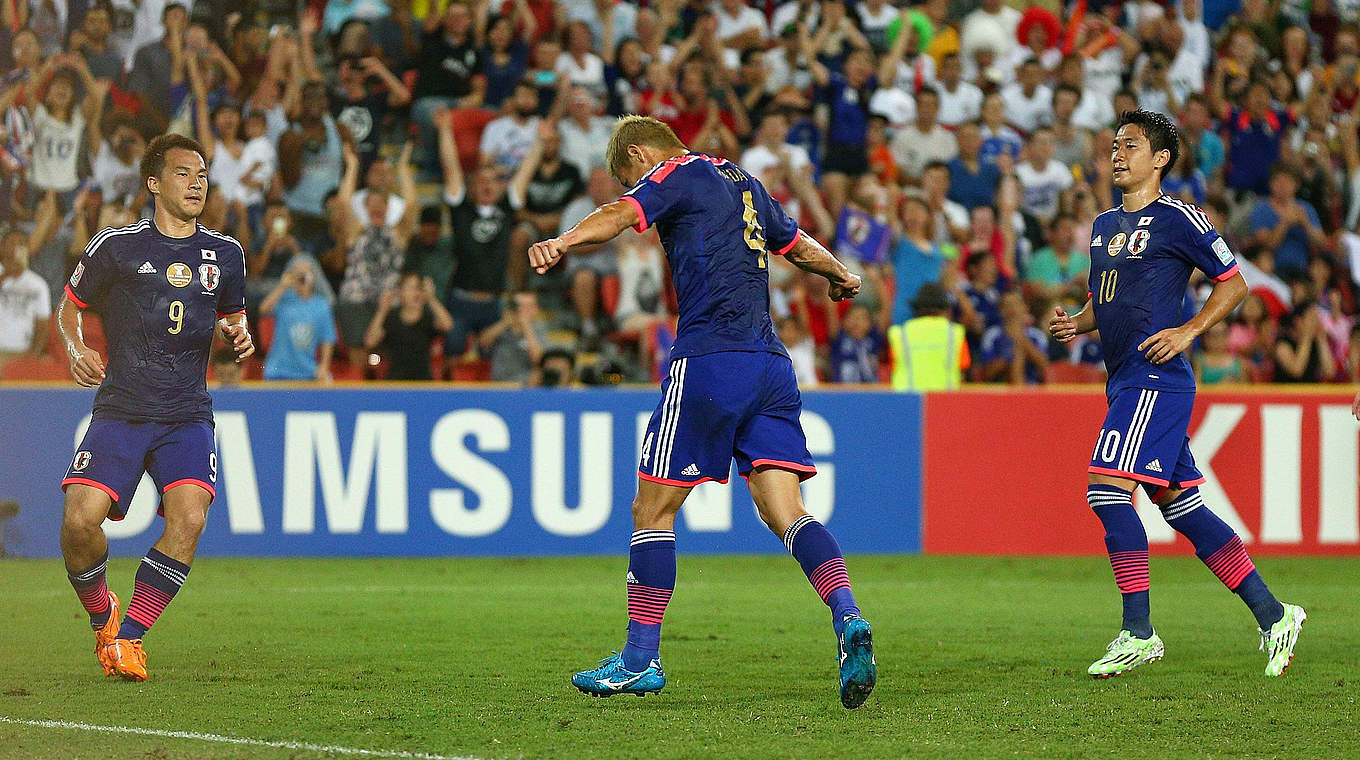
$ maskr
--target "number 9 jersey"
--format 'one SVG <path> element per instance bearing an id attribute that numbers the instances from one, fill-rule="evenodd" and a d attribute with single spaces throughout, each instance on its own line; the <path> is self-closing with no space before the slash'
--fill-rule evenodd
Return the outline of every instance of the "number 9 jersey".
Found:
<path id="1" fill-rule="evenodd" d="M 671 360 L 722 351 L 760 351 L 788 355 L 774 330 L 770 315 L 768 253 L 783 254 L 792 248 L 799 234 L 797 225 L 756 179 L 726 159 L 693 152 L 662 161 L 621 198 L 633 206 L 639 215 L 638 233 L 655 225 L 667 255 L 679 303 L 679 322 Z"/>
<path id="2" fill-rule="evenodd" d="M 207 362 L 217 318 L 245 311 L 245 265 L 243 249 L 235 239 L 200 226 L 187 238 L 171 238 L 161 233 L 150 219 L 126 227 L 104 229 L 91 240 L 66 286 L 66 294 L 77 306 L 94 310 L 101 318 L 107 340 L 106 375 L 96 394 L 93 417 L 140 422 L 212 422 L 211 401 L 206 389 Z"/>
<path id="3" fill-rule="evenodd" d="M 1185 302 L 1190 275 L 1197 267 L 1217 283 L 1231 279 L 1239 270 L 1233 254 L 1201 210 L 1165 195 L 1138 211 L 1126 212 L 1120 206 L 1102 213 L 1094 220 L 1090 248 L 1091 265 L 1089 279 L 1090 294 L 1108 373 L 1107 396 L 1113 397 L 1118 391 L 1132 387 L 1173 391 L 1194 391 L 1194 373 L 1184 353 L 1161 365 L 1152 364 L 1138 347 L 1146 339 L 1164 329 L 1178 327 L 1186 321 Z"/>

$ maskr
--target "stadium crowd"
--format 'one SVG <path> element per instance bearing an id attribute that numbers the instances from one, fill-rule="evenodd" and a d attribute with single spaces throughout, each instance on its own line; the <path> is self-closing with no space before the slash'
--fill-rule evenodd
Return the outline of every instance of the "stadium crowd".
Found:
<path id="1" fill-rule="evenodd" d="M 916 318 L 950 319 L 966 338 L 945 360 L 965 366 L 969 382 L 1093 381 L 1102 374 L 1099 340 L 1053 343 L 1043 328 L 1058 304 L 1072 313 L 1086 301 L 1092 219 L 1118 202 L 1107 157 L 1117 113 L 1140 106 L 1174 115 L 1183 136 L 1179 162 L 1165 179 L 1165 191 L 1202 207 L 1238 255 L 1252 294 L 1230 321 L 1204 335 L 1192 357 L 1202 383 L 1360 381 L 1360 329 L 1354 321 L 1360 257 L 1360 6 L 1328 0 L 1203 0 L 1008 4 L 993 0 L 743 2 L 739 0 L 336 0 L 310 3 L 135 0 L 0 0 L 0 364 L 0 377 L 65 377 L 65 357 L 51 330 L 51 315 L 70 270 L 95 231 L 150 215 L 138 163 L 149 138 L 168 130 L 196 137 L 205 147 L 212 187 L 202 223 L 238 238 L 248 257 L 250 317 L 265 355 L 244 376 L 325 382 L 337 378 L 493 380 L 544 385 L 653 380 L 674 335 L 676 304 L 655 230 L 570 255 L 565 265 L 541 278 L 526 269 L 528 244 L 558 234 L 622 191 L 604 168 L 604 148 L 615 116 L 638 112 L 664 120 L 690 148 L 732 159 L 759 178 L 800 223 L 865 275 L 865 293 L 852 304 L 830 302 L 825 283 L 771 257 L 771 311 L 802 383 L 916 382 L 891 366 Z M 228 352 L 212 362 L 219 382 L 241 378 Z M 1208 292 L 1201 280 L 1186 303 L 1191 310 Z"/>

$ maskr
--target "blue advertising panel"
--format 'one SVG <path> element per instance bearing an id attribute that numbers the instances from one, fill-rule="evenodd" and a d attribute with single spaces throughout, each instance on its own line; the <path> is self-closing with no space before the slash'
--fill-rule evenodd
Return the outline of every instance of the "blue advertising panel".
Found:
<path id="1" fill-rule="evenodd" d="M 373 386 L 319 389 L 257 387 L 214 391 L 219 462 L 217 494 L 200 548 L 200 555 L 286 556 L 611 554 L 627 552 L 638 457 L 647 419 L 659 398 L 656 389 L 563 390 L 432 388 Z M 818 474 L 803 485 L 808 510 L 829 524 L 846 552 L 918 552 L 921 545 L 921 404 L 918 396 L 878 392 L 805 392 L 803 422 Z M 0 525 L 6 551 L 18 556 L 57 556 L 62 497 L 58 486 L 88 421 L 92 392 L 79 389 L 0 388 L 0 499 L 19 502 L 19 514 Z M 686 553 L 783 552 L 782 544 L 758 521 L 743 479 L 734 475 L 728 484 L 707 483 L 694 490 L 676 522 L 677 542 Z M 160 533 L 155 487 L 144 477 L 124 521 L 104 523 L 113 555 L 140 556 Z"/>

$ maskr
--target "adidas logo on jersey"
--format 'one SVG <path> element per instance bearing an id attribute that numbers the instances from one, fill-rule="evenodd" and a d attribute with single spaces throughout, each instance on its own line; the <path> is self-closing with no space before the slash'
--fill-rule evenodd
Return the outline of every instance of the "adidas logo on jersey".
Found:
<path id="1" fill-rule="evenodd" d="M 1091 247 L 1098 247 L 1103 245 L 1103 236 L 1098 235 L 1091 241 Z"/>
<path id="2" fill-rule="evenodd" d="M 628 571 L 626 578 L 626 584 L 638 584 L 639 582 L 631 571 Z"/>
<path id="3" fill-rule="evenodd" d="M 692 463 L 685 468 L 685 469 L 681 471 L 681 475 L 692 477 L 698 476 L 701 474 L 696 464 Z"/>
<path id="4" fill-rule="evenodd" d="M 138 268 L 137 273 L 142 274 L 154 274 L 157 272 L 156 268 L 151 265 L 149 261 L 146 261 Z"/>
<path id="5" fill-rule="evenodd" d="M 1163 470 L 1161 465 L 1159 459 L 1155 459 L 1145 465 L 1145 469 L 1151 472 L 1161 473 Z"/>

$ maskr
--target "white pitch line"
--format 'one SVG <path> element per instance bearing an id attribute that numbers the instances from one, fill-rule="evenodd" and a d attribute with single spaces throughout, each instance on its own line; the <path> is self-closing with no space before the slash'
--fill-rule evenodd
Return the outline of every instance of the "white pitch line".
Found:
<path id="1" fill-rule="evenodd" d="M 29 720 L 0 716 L 0 723 L 43 728 L 52 728 L 107 733 L 128 734 L 229 744 L 316 752 L 377 758 L 395 758 L 411 760 L 482 760 L 471 756 L 449 755 L 393 750 L 379 750 L 315 744 L 303 742 L 273 741 L 195 732 L 177 731 L 121 726 L 106 726 L 54 720 Z"/>

